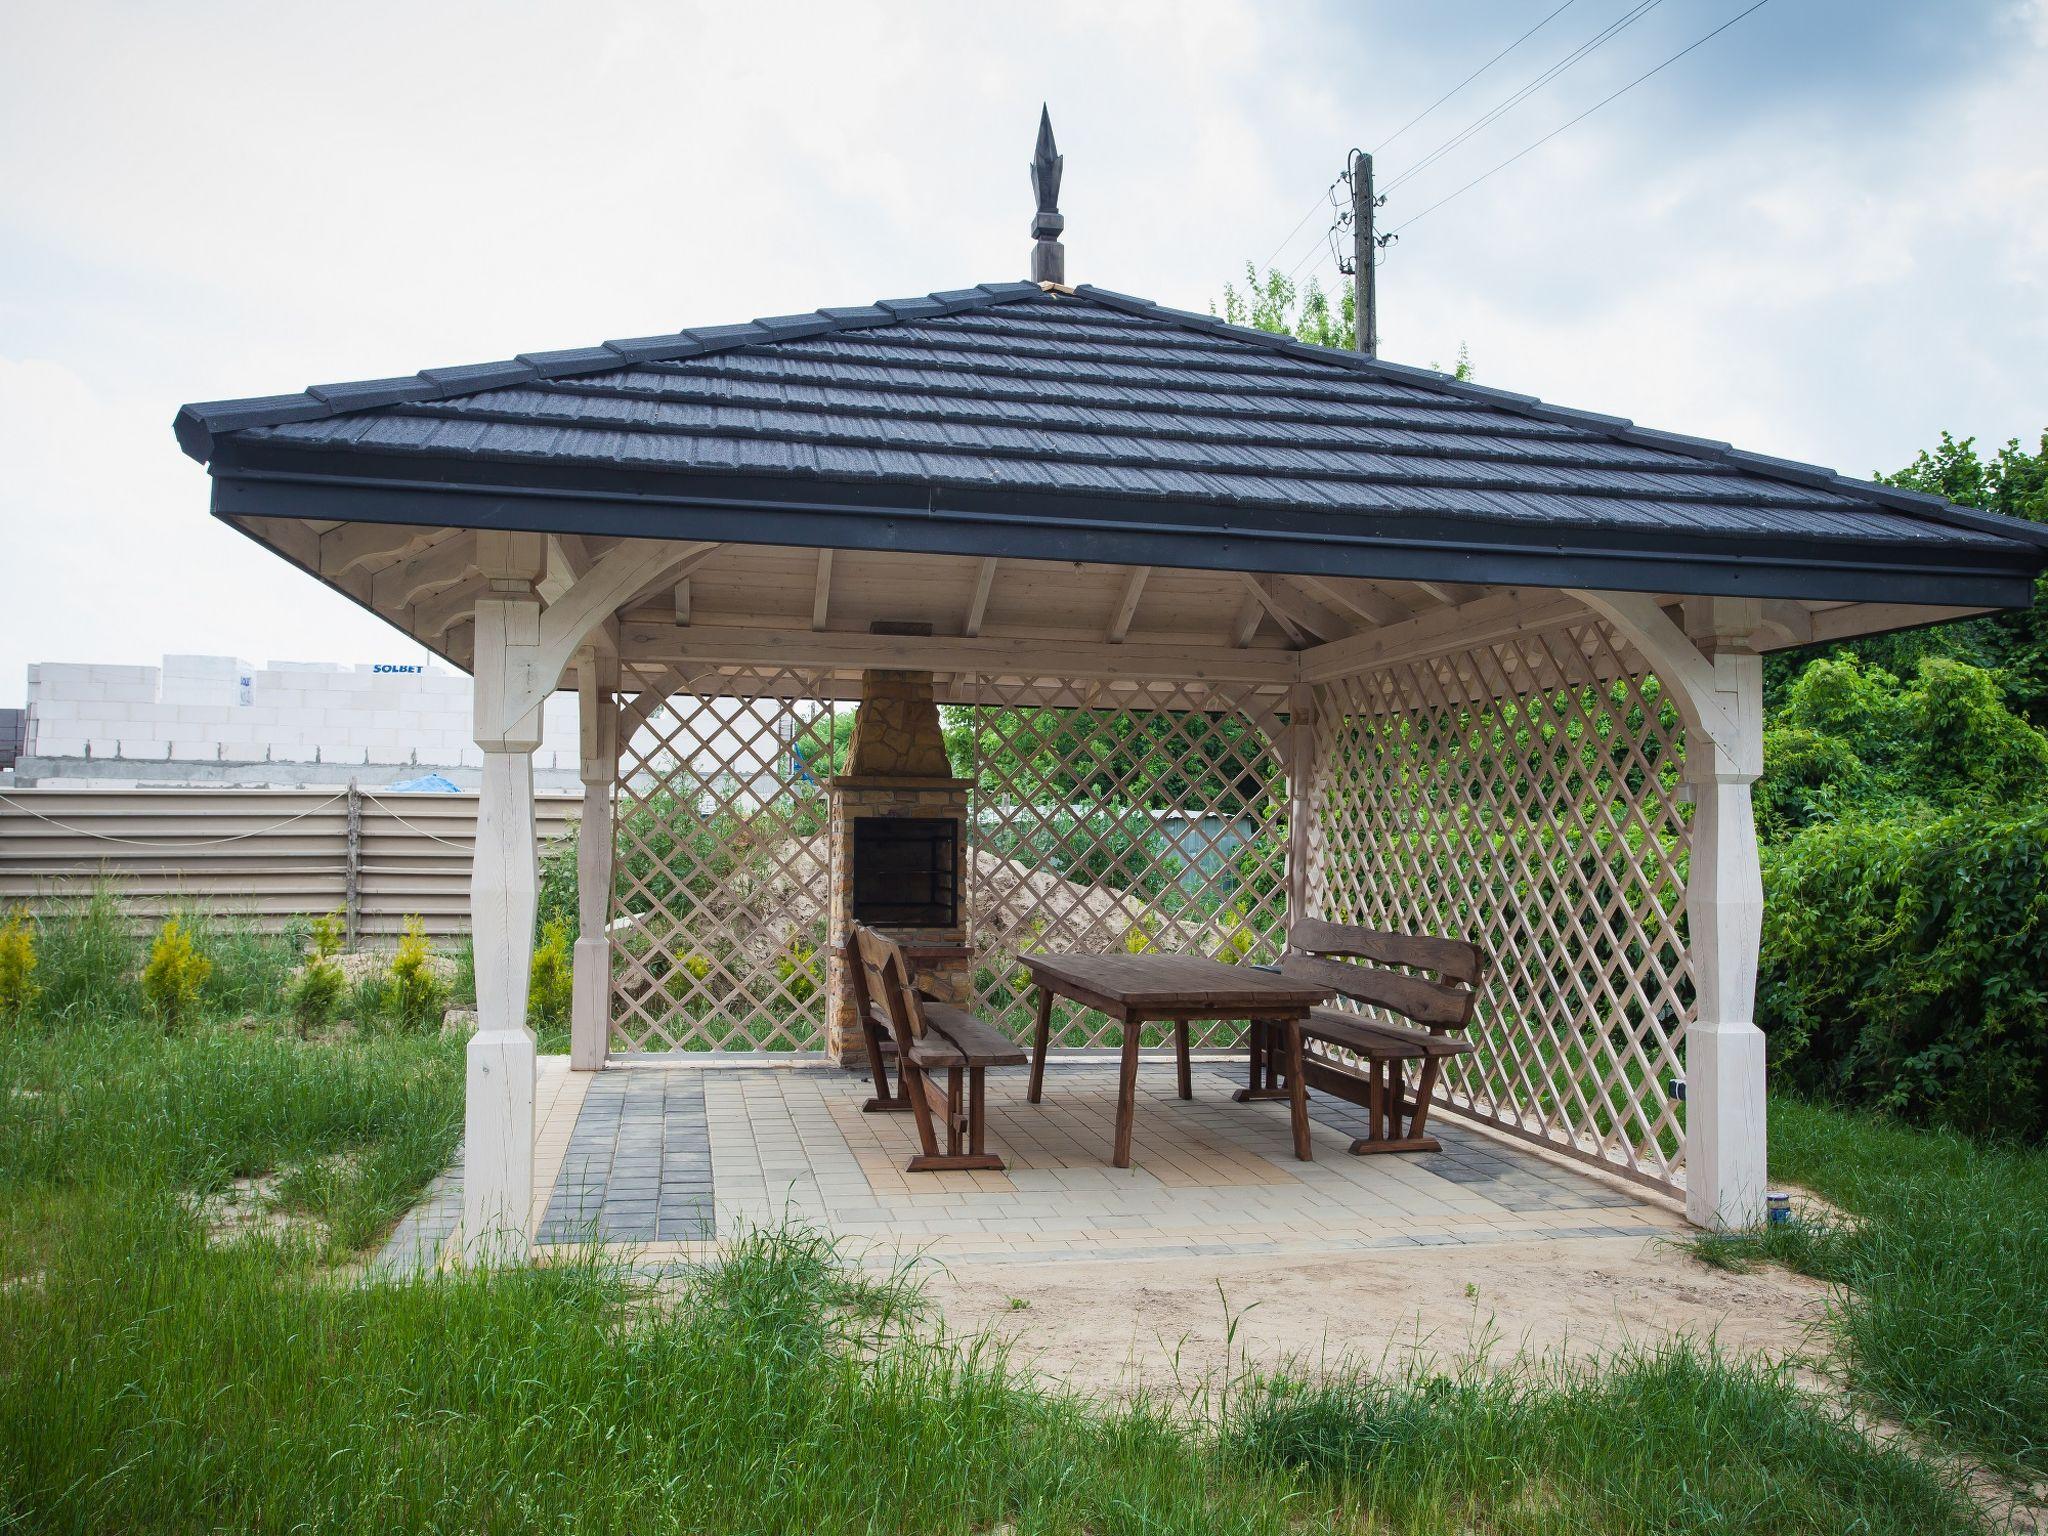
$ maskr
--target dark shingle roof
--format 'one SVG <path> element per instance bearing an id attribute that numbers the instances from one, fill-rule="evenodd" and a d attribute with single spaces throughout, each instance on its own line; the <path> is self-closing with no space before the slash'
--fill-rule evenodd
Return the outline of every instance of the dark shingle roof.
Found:
<path id="1" fill-rule="evenodd" d="M 2048 531 L 1920 496 L 1404 367 L 1314 347 L 1087 287 L 1067 294 L 1018 283 L 696 330 L 268 398 L 186 406 L 176 422 L 181 444 L 221 475 L 388 484 L 408 481 L 595 494 L 671 508 L 746 503 L 915 516 L 1068 527 L 1077 538 L 1116 530 L 1226 539 L 1241 553 L 1274 540 L 1382 557 L 1370 574 L 1406 574 L 1396 553 L 1420 542 L 1449 558 L 1459 550 L 1593 551 L 1638 558 L 1897 570 L 1915 593 L 1938 567 L 2009 572 L 2008 586 L 2042 563 Z M 1752 586 L 1763 595 L 1915 597 L 1895 585 L 1866 592 L 1781 575 Z M 1743 590 L 1588 571 L 1559 579 L 1682 590 Z M 1515 566 L 1464 562 L 1435 574 L 1474 580 L 1540 579 Z M 1296 555 L 1244 562 L 1283 570 Z M 756 538 L 806 543 L 763 527 Z M 844 545 L 867 542 L 846 523 Z"/>

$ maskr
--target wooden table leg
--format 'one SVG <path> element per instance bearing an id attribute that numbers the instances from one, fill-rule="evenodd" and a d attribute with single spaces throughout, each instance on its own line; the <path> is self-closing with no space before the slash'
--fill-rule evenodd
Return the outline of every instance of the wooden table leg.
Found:
<path id="1" fill-rule="evenodd" d="M 1185 1101 L 1192 1099 L 1190 1051 L 1190 1026 L 1187 1020 L 1177 1020 L 1174 1024 L 1174 1041 L 1176 1053 L 1178 1098 Z"/>
<path id="2" fill-rule="evenodd" d="M 1118 1105 L 1112 1165 L 1119 1168 L 1130 1168 L 1131 1162 L 1136 1082 L 1142 1021 L 1135 1019 L 1124 1020 L 1124 1035 L 1121 1058 Z"/>
<path id="3" fill-rule="evenodd" d="M 1290 1107 L 1295 1153 L 1299 1160 L 1308 1161 L 1313 1160 L 1307 1101 L 1307 1088 L 1303 1062 L 1302 1019 L 1294 1018 L 1286 1021 L 1285 1028 L 1287 1045 Z"/>
<path id="4" fill-rule="evenodd" d="M 1041 1102 L 1044 1071 L 1049 1047 L 1050 1023 L 1054 995 L 1048 987 L 1040 985 L 1037 990 L 1037 1006 L 1034 1037 L 1034 1045 L 1030 1069 L 1027 1099 L 1032 1105 Z"/>

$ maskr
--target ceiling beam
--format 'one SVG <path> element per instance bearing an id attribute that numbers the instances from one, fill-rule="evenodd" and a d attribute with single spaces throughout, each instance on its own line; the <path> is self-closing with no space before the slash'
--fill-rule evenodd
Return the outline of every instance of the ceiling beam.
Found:
<path id="1" fill-rule="evenodd" d="M 1125 641 L 1143 592 L 1153 568 L 1147 566 L 1140 566 L 1132 569 L 1126 579 L 1117 608 L 1107 629 L 1106 640 L 1112 644 L 1121 644 Z"/>
<path id="2" fill-rule="evenodd" d="M 1251 600 L 1259 605 L 1296 647 L 1303 647 L 1310 643 L 1310 636 L 1293 619 L 1279 603 L 1261 578 L 1249 572 L 1242 572 L 1239 577 Z"/>
<path id="3" fill-rule="evenodd" d="M 811 622 L 811 630 L 821 632 L 826 629 L 829 612 L 834 551 L 829 548 L 821 548 L 817 554 Z"/>
<path id="4" fill-rule="evenodd" d="M 697 625 L 686 630 L 632 619 L 621 625 L 622 656 L 632 663 L 793 666 L 845 669 L 882 668 L 1014 677 L 1048 676 L 1156 681 L 1229 681 L 1291 683 L 1298 673 L 1293 652 L 1019 637 L 899 636 Z"/>
<path id="5" fill-rule="evenodd" d="M 1232 645 L 1240 649 L 1249 648 L 1265 615 L 1265 606 L 1257 595 L 1248 594 L 1242 601 L 1232 623 Z"/>
<path id="6" fill-rule="evenodd" d="M 1555 588 L 1500 588 L 1470 602 L 1434 610 L 1411 619 L 1310 648 L 1300 654 L 1302 681 L 1314 683 L 1491 643 L 1586 616 L 1588 609 L 1579 598 Z"/>
<path id="7" fill-rule="evenodd" d="M 441 530 L 408 525 L 349 523 L 319 535 L 318 573 L 324 580 L 346 575 L 372 561 L 409 554 Z"/>
<path id="8" fill-rule="evenodd" d="M 982 629 L 998 563 L 997 557 L 985 557 L 981 560 L 974 591 L 962 630 L 963 635 L 970 638 L 979 636 Z"/>
<path id="9" fill-rule="evenodd" d="M 452 625 L 471 614 L 477 600 L 489 590 L 489 581 L 480 572 L 470 574 L 448 589 L 414 603 L 403 626 L 418 639 L 431 640 L 445 634 Z"/>
<path id="10" fill-rule="evenodd" d="M 456 583 L 475 568 L 475 534 L 460 529 L 435 544 L 377 573 L 371 582 L 370 600 L 374 607 L 392 612 L 411 607 L 433 592 Z"/>
<path id="11" fill-rule="evenodd" d="M 1307 594 L 1360 624 L 1368 626 L 1396 623 L 1411 617 L 1411 613 L 1368 583 L 1354 582 L 1341 586 L 1314 576 L 1293 575 L 1283 579 L 1301 588 Z"/>

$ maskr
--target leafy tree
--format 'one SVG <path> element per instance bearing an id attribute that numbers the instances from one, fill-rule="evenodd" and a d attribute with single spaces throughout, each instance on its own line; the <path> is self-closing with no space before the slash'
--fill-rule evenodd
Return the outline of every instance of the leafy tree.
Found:
<path id="1" fill-rule="evenodd" d="M 1229 323 L 1280 335 L 1290 335 L 1311 344 L 1348 351 L 1354 348 L 1356 332 L 1356 294 L 1348 287 L 1343 287 L 1334 302 L 1323 290 L 1319 279 L 1311 275 L 1305 287 L 1297 285 L 1289 276 L 1270 267 L 1261 279 L 1253 262 L 1245 262 L 1245 288 L 1241 291 L 1231 282 L 1224 285 L 1221 317 Z M 1452 375 L 1461 380 L 1473 377 L 1468 348 L 1461 342 Z M 1427 366 L 1443 372 L 1434 360 Z"/>
<path id="2" fill-rule="evenodd" d="M 2048 578 L 2044 578 L 2031 609 L 1965 622 L 1845 642 L 1831 649 L 1833 656 L 1850 656 L 1900 677 L 1911 677 L 1924 657 L 1944 657 L 1998 671 L 2011 706 L 2037 726 L 2048 730 Z M 1979 453 L 1974 438 L 1957 439 L 1945 431 L 1934 450 L 1923 450 L 1904 470 L 1873 476 L 1882 483 L 1945 497 L 1960 504 L 2034 521 L 2048 521 L 2048 431 L 2043 432 L 2038 450 L 2030 454 L 2013 438 L 1988 459 Z M 1808 658 L 1801 655 L 1774 657 L 1766 668 L 1766 703 L 1775 709 Z"/>

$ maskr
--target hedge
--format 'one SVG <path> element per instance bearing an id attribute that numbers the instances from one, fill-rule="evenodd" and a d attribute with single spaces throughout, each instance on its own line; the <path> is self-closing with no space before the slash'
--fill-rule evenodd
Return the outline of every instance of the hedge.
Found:
<path id="1" fill-rule="evenodd" d="M 1767 901 L 1758 1002 L 1777 1084 L 1843 1103 L 1883 1108 L 1909 1120 L 1977 1135 L 2042 1140 L 2048 1128 L 2048 809 L 2001 816 L 1981 811 L 1888 820 L 1846 820 L 1815 824 L 1764 855 Z"/>

